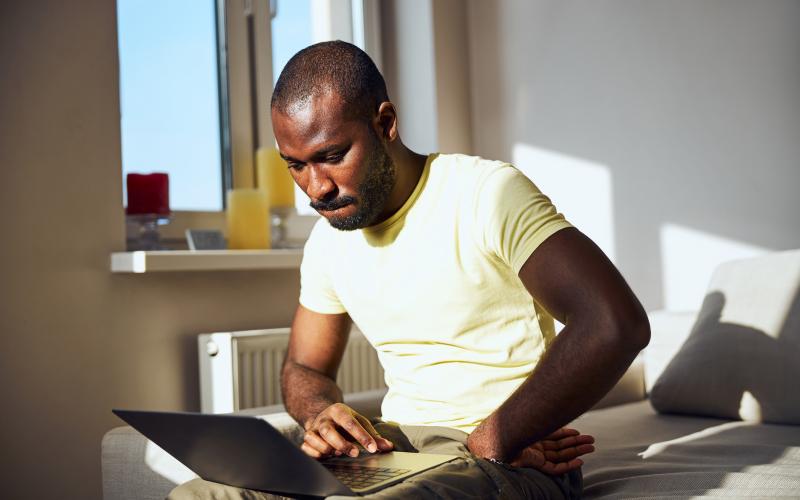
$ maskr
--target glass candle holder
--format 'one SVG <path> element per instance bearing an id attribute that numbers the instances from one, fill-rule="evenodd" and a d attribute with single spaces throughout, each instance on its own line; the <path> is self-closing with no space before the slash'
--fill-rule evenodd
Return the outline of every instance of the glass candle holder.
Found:
<path id="1" fill-rule="evenodd" d="M 159 230 L 159 226 L 170 223 L 171 215 L 157 214 L 134 214 L 132 215 L 126 215 L 126 251 L 148 251 L 165 250 L 161 243 Z"/>
<path id="2" fill-rule="evenodd" d="M 297 212 L 294 207 L 285 207 L 273 207 L 270 209 L 271 215 L 271 238 L 272 248 L 284 249 L 297 247 L 288 238 L 288 227 L 287 223 L 289 218 Z"/>

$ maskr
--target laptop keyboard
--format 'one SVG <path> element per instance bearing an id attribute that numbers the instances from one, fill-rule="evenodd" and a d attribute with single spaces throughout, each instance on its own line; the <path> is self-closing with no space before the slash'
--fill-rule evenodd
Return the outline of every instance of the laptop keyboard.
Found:
<path id="1" fill-rule="evenodd" d="M 406 473 L 411 469 L 400 469 L 381 467 L 366 467 L 355 464 L 350 464 L 328 463 L 330 464 L 322 464 L 339 479 L 343 483 L 352 489 L 363 489 Z"/>

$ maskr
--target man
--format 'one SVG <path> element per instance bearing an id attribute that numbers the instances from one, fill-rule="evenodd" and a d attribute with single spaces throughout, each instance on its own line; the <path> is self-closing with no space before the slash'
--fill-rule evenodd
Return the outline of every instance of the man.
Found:
<path id="1" fill-rule="evenodd" d="M 581 495 L 580 455 L 593 451 L 593 438 L 563 426 L 591 407 L 610 389 L 649 340 L 649 326 L 643 308 L 618 272 L 596 245 L 568 223 L 536 186 L 510 165 L 462 155 L 419 155 L 400 142 L 396 109 L 389 100 L 383 79 L 366 53 L 344 42 L 325 42 L 296 53 L 281 74 L 272 99 L 272 119 L 278 146 L 294 178 L 321 216 L 306 245 L 301 272 L 301 294 L 281 379 L 286 410 L 306 429 L 302 449 L 313 458 L 397 450 L 448 453 L 464 457 L 418 475 L 373 495 L 377 498 L 569 498 Z M 335 377 L 353 320 L 377 349 L 390 388 L 382 404 L 382 421 L 372 422 L 344 404 Z M 173 492 L 223 498 L 257 494 L 196 480 Z M 553 317 L 567 325 L 556 338 Z"/>

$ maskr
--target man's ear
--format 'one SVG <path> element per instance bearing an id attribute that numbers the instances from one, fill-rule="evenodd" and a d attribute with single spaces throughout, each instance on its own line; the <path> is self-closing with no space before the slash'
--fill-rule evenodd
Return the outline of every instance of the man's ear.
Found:
<path id="1" fill-rule="evenodd" d="M 396 140 L 398 136 L 397 119 L 396 111 L 394 106 L 390 101 L 385 101 L 380 104 L 378 112 L 374 122 L 378 136 L 387 141 L 388 142 L 392 142 Z"/>

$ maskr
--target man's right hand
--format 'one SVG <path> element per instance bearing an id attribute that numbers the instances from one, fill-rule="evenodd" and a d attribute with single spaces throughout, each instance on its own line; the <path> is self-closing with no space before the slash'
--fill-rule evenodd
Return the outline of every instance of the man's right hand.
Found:
<path id="1" fill-rule="evenodd" d="M 367 418 L 343 403 L 336 403 L 327 407 L 314 418 L 307 421 L 305 427 L 304 441 L 301 448 L 305 453 L 314 458 L 322 458 L 334 455 L 338 456 L 342 455 L 357 457 L 359 453 L 358 444 L 371 453 L 391 451 L 394 447 L 393 443 L 379 435 Z"/>

